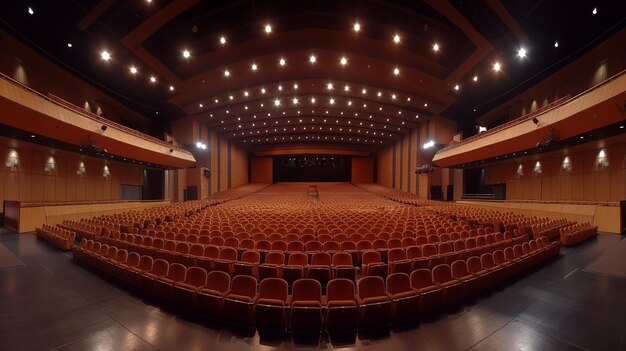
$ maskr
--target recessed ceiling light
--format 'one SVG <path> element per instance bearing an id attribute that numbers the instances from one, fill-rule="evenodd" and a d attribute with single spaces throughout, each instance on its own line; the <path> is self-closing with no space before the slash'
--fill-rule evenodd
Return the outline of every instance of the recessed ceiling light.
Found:
<path id="1" fill-rule="evenodd" d="M 190 56 L 190 52 L 188 50 L 184 50 L 183 53 L 183 57 L 185 58 L 189 58 Z"/>
<path id="2" fill-rule="evenodd" d="M 433 48 L 433 49 L 435 52 L 439 51 L 439 47 L 438 43 L 434 43 Z"/>
<path id="3" fill-rule="evenodd" d="M 230 95 L 229 98 L 230 100 L 234 100 L 234 96 L 232 95 Z"/>
<path id="4" fill-rule="evenodd" d="M 332 97 L 329 101 L 329 102 L 331 105 L 335 103 L 335 101 Z"/>
<path id="5" fill-rule="evenodd" d="M 333 88 L 333 84 L 332 83 L 328 83 L 327 85 L 327 89 L 330 90 L 334 89 Z"/>
<path id="6" fill-rule="evenodd" d="M 347 64 L 347 58 L 343 57 L 340 59 L 340 64 L 345 65 Z"/>
<path id="7" fill-rule="evenodd" d="M 595 15 L 598 13 L 597 8 L 594 7 L 592 11 L 592 14 Z"/>
<path id="8" fill-rule="evenodd" d="M 257 65 L 253 63 L 251 66 L 251 69 L 254 71 L 258 70 L 258 66 Z"/>
<path id="9" fill-rule="evenodd" d="M 72 48 L 73 45 L 71 45 L 73 44 L 68 42 L 67 45 L 68 48 Z"/>
<path id="10" fill-rule="evenodd" d="M 225 70 L 224 73 L 225 76 L 228 77 L 230 76 L 230 72 L 227 70 Z"/>
<path id="11" fill-rule="evenodd" d="M 316 101 L 316 99 L 315 98 L 311 98 L 311 102 L 313 105 Z"/>
<path id="12" fill-rule="evenodd" d="M 219 40 L 221 44 L 225 44 L 226 42 L 226 38 L 223 36 L 221 36 Z"/>
<path id="13" fill-rule="evenodd" d="M 353 28 L 355 32 L 359 32 L 361 28 L 360 24 L 357 21 L 353 26 Z"/>
<path id="14" fill-rule="evenodd" d="M 265 94 L 266 93 L 266 89 L 264 88 L 262 88 L 261 91 L 262 94 Z"/>
<path id="15" fill-rule="evenodd" d="M 428 103 L 424 103 L 424 107 L 428 107 Z"/>
<path id="16" fill-rule="evenodd" d="M 316 56 L 313 55 L 312 54 L 309 58 L 310 63 L 315 63 L 317 59 Z"/>
<path id="17" fill-rule="evenodd" d="M 136 74 L 138 71 L 136 67 L 132 66 L 131 65 L 130 69 L 129 69 L 131 74 Z"/>
<path id="18" fill-rule="evenodd" d="M 382 92 L 379 91 L 377 94 L 378 97 L 381 97 L 382 96 Z"/>
<path id="19" fill-rule="evenodd" d="M 247 96 L 245 97 L 249 96 L 249 95 L 248 91 L 244 91 L 244 96 Z"/>
<path id="20" fill-rule="evenodd" d="M 282 91 L 283 89 L 282 85 L 279 85 L 278 88 L 279 91 Z"/>
<path id="21" fill-rule="evenodd" d="M 521 47 L 523 48 L 520 48 L 518 52 L 518 56 L 521 58 L 524 58 L 525 57 L 527 52 L 526 52 L 525 48 Z"/>
<path id="22" fill-rule="evenodd" d="M 203 104 L 201 102 L 199 105 L 200 108 L 203 108 Z"/>
<path id="23" fill-rule="evenodd" d="M 277 99 L 275 100 L 274 101 L 275 106 L 280 106 L 281 104 L 280 100 Z"/>
<path id="24" fill-rule="evenodd" d="M 398 44 L 400 41 L 400 36 L 397 34 L 395 34 L 393 38 L 394 43 Z"/>
<path id="25" fill-rule="evenodd" d="M 460 88 L 460 87 L 457 83 L 457 86 L 456 84 L 454 88 L 457 92 Z"/>
<path id="26" fill-rule="evenodd" d="M 400 72 L 399 68 L 395 67 L 393 71 L 394 75 L 399 75 Z"/>
<path id="27" fill-rule="evenodd" d="M 556 48 L 560 47 L 559 46 L 559 45 L 558 41 L 555 41 L 554 46 Z"/>
<path id="28" fill-rule="evenodd" d="M 265 29 L 264 27 L 265 32 L 269 34 L 270 32 L 271 34 L 272 28 L 270 24 L 266 24 Z"/>
<path id="29" fill-rule="evenodd" d="M 151 76 L 150 79 L 150 80 L 152 83 L 156 83 L 157 80 L 155 76 Z"/>
<path id="30" fill-rule="evenodd" d="M 170 91 L 174 91 L 175 90 L 174 86 L 170 85 L 169 89 Z"/>
<path id="31" fill-rule="evenodd" d="M 30 7 L 29 6 L 27 10 L 30 15 L 33 15 L 34 14 L 34 10 Z"/>
<path id="32" fill-rule="evenodd" d="M 294 90 L 297 90 L 298 88 L 298 84 L 294 84 L 293 86 Z"/>
<path id="33" fill-rule="evenodd" d="M 394 101 L 397 97 L 395 94 L 392 94 L 392 98 Z"/>
<path id="34" fill-rule="evenodd" d="M 476 74 L 473 78 L 473 81 L 476 82 L 478 81 L 478 77 Z"/>
<path id="35" fill-rule="evenodd" d="M 501 68 L 501 66 L 499 62 L 496 62 L 493 66 L 494 71 L 499 72 Z"/>
<path id="36" fill-rule="evenodd" d="M 348 85 L 347 84 L 344 88 L 345 91 L 349 91 L 349 89 L 350 89 Z"/>
<path id="37" fill-rule="evenodd" d="M 298 104 L 299 100 L 297 98 L 293 98 L 292 101 L 294 105 L 297 104 Z"/>
<path id="38" fill-rule="evenodd" d="M 105 50 L 101 52 L 101 55 L 100 53 L 102 59 L 106 61 L 110 60 L 111 56 L 109 52 Z"/>
<path id="39" fill-rule="evenodd" d="M 279 64 L 282 66 L 284 66 L 286 63 L 285 59 L 283 58 L 282 57 L 279 61 Z"/>
<path id="40" fill-rule="evenodd" d="M 368 91 L 364 88 L 363 90 L 362 88 L 362 94 L 366 94 L 367 92 Z"/>

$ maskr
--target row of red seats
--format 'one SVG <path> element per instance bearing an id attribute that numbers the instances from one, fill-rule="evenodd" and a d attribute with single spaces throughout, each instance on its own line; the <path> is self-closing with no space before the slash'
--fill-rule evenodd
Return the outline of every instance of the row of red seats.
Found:
<path id="1" fill-rule="evenodd" d="M 381 248 L 374 250 L 371 246 L 363 250 L 344 250 L 338 245 L 331 247 L 325 245 L 314 251 L 305 251 L 303 246 L 299 246 L 299 251 L 271 250 L 244 248 L 222 247 L 197 244 L 189 245 L 185 242 L 165 241 L 162 246 L 159 238 L 149 243 L 154 246 L 143 245 L 145 239 L 152 239 L 148 237 L 135 236 L 136 241 L 126 241 L 102 238 L 101 242 L 182 264 L 200 266 L 208 271 L 219 270 L 232 274 L 249 274 L 260 278 L 271 277 L 282 277 L 291 282 L 308 275 L 324 282 L 332 277 L 342 277 L 354 280 L 355 274 L 354 266 L 361 267 L 364 276 L 375 275 L 383 277 L 397 271 L 403 271 L 407 273 L 419 268 L 433 267 L 440 263 L 450 263 L 459 258 L 463 259 L 499 249 L 503 249 L 526 241 L 528 237 L 495 236 L 491 234 L 464 240 L 460 239 L 452 243 L 427 244 L 420 246 Z M 94 245 L 82 240 L 80 246 Z"/>
<path id="2" fill-rule="evenodd" d="M 35 232 L 36 236 L 48 242 L 62 250 L 70 250 L 74 244 L 76 236 L 75 232 L 60 228 L 60 227 L 45 224 L 40 228 L 35 228 Z"/>
<path id="3" fill-rule="evenodd" d="M 561 243 L 550 244 L 543 238 L 492 253 L 487 253 L 464 260 L 457 260 L 450 264 L 439 264 L 431 269 L 421 268 L 409 273 L 393 273 L 384 281 L 381 277 L 371 276 L 358 279 L 358 293 L 352 280 L 339 278 L 330 280 L 326 286 L 326 295 L 322 296 L 321 283 L 313 279 L 298 279 L 293 284 L 292 296 L 288 294 L 288 282 L 280 278 L 268 278 L 261 280 L 257 290 L 257 278 L 243 275 L 232 278 L 227 273 L 220 271 L 208 272 L 200 267 L 187 267 L 178 263 L 170 263 L 165 260 L 103 245 L 98 248 L 74 247 L 74 259 L 94 267 L 103 272 L 160 298 L 203 314 L 240 324 L 253 325 L 260 329 L 271 329 L 299 331 L 318 331 L 324 329 L 333 331 L 384 326 L 390 323 L 416 317 L 421 313 L 452 303 L 515 275 L 557 254 Z"/>
<path id="4" fill-rule="evenodd" d="M 561 228 L 560 233 L 560 237 L 562 245 L 569 246 L 574 245 L 589 239 L 597 235 L 598 233 L 598 226 L 593 226 L 589 223 L 581 223 L 569 227 Z"/>
<path id="5" fill-rule="evenodd" d="M 97 227 L 97 226 L 77 221 L 72 221 L 66 220 L 59 224 L 57 226 L 63 229 L 75 232 L 77 237 L 80 238 L 93 239 L 91 240 L 98 239 L 101 235 L 101 228 Z"/>

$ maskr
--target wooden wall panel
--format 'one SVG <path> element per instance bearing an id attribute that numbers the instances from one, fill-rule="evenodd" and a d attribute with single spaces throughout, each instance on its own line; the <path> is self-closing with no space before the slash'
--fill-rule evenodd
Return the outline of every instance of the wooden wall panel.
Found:
<path id="1" fill-rule="evenodd" d="M 220 166 L 219 177 L 220 175 L 219 184 L 219 191 L 223 191 L 228 189 L 228 146 L 228 140 L 222 136 L 219 141 L 219 160 Z"/>
<path id="2" fill-rule="evenodd" d="M 352 158 L 352 168 L 351 183 L 373 183 L 374 162 L 372 158 L 358 158 L 354 157 L 356 158 Z"/>
<path id="3" fill-rule="evenodd" d="M 238 145 L 233 143 L 231 146 L 231 187 L 235 187 L 246 184 L 248 183 L 249 165 L 248 160 L 248 156 L 247 151 L 242 148 Z"/>
<path id="4" fill-rule="evenodd" d="M 618 136 L 598 142 L 583 144 L 571 149 L 509 160 L 486 166 L 486 184 L 507 183 L 507 200 L 529 199 L 540 200 L 567 201 L 618 201 L 626 198 L 626 138 Z M 542 171 L 539 175 L 533 171 L 537 160 L 542 165 Z M 600 150 L 604 150 L 608 165 L 600 162 Z M 524 175 L 520 176 L 515 173 L 521 163 Z M 565 151 L 569 161 L 569 168 L 565 162 Z M 599 150 L 598 145 L 606 145 L 610 145 Z"/>
<path id="5" fill-rule="evenodd" d="M 256 158 L 251 158 L 251 179 L 252 183 L 262 183 L 271 184 L 273 181 L 273 159 L 270 157 L 260 157 Z"/>
<path id="6" fill-rule="evenodd" d="M 392 187 L 392 177 L 393 169 L 392 171 L 393 163 L 393 145 L 389 145 L 378 152 L 377 173 L 377 182 L 382 185 L 388 187 Z"/>

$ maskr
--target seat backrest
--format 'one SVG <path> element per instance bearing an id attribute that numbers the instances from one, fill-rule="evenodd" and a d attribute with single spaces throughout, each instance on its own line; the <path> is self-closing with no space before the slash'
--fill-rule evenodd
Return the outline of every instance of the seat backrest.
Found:
<path id="1" fill-rule="evenodd" d="M 430 243 L 432 244 L 427 244 L 422 246 L 422 253 L 424 257 L 428 257 L 430 256 L 437 255 L 437 248 L 434 244 Z"/>
<path id="2" fill-rule="evenodd" d="M 137 252 L 130 252 L 128 255 L 126 262 L 126 265 L 130 267 L 137 267 L 139 264 L 141 257 Z"/>
<path id="3" fill-rule="evenodd" d="M 334 241 L 328 241 L 323 243 L 323 250 L 326 251 L 339 251 L 340 249 L 340 245 L 338 242 Z"/>
<path id="4" fill-rule="evenodd" d="M 292 290 L 292 301 L 316 301 L 321 303 L 322 297 L 321 290 L 321 286 L 318 280 L 312 279 L 298 279 L 293 283 Z"/>
<path id="5" fill-rule="evenodd" d="M 308 263 L 308 256 L 305 254 L 300 252 L 290 253 L 288 260 L 288 265 L 293 266 L 299 266 L 303 267 L 307 265 Z"/>
<path id="6" fill-rule="evenodd" d="M 198 256 L 202 256 L 204 252 L 204 246 L 199 244 L 193 244 L 190 246 L 189 253 L 191 255 Z"/>
<path id="7" fill-rule="evenodd" d="M 185 280 L 187 268 L 183 265 L 178 263 L 172 263 L 169 267 L 168 273 L 167 274 L 167 278 L 168 278 L 174 281 L 183 281 Z"/>
<path id="8" fill-rule="evenodd" d="M 392 249 L 393 248 L 402 248 L 402 240 L 398 238 L 392 238 L 388 240 L 388 248 Z"/>
<path id="9" fill-rule="evenodd" d="M 368 298 L 368 297 L 385 296 L 385 282 L 381 277 L 377 276 L 368 276 L 362 278 L 358 280 L 358 294 L 361 299 Z"/>
<path id="10" fill-rule="evenodd" d="M 281 240 L 278 240 L 271 242 L 271 250 L 282 251 L 287 251 L 287 244 L 285 241 Z"/>
<path id="11" fill-rule="evenodd" d="M 393 262 L 402 260 L 406 259 L 406 254 L 404 249 L 400 248 L 393 248 L 388 251 L 388 260 L 390 263 Z"/>
<path id="12" fill-rule="evenodd" d="M 185 283 L 198 287 L 206 286 L 207 281 L 207 273 L 205 269 L 198 267 L 191 267 L 187 269 Z"/>
<path id="13" fill-rule="evenodd" d="M 373 249 L 381 249 L 388 248 L 388 245 L 386 240 L 382 239 L 375 239 L 372 245 Z"/>
<path id="14" fill-rule="evenodd" d="M 255 264 L 259 264 L 260 262 L 260 253 L 256 251 L 252 250 L 247 250 L 249 251 L 244 251 L 241 258 L 241 262 L 243 262 Z"/>
<path id="15" fill-rule="evenodd" d="M 333 279 L 328 282 L 326 291 L 327 301 L 349 300 L 354 301 L 355 299 L 355 285 L 351 280 L 342 278 Z"/>
<path id="16" fill-rule="evenodd" d="M 495 266 L 495 264 L 493 256 L 491 253 L 485 253 L 480 256 L 480 260 L 483 268 L 488 269 L 486 268 L 491 268 Z"/>
<path id="17" fill-rule="evenodd" d="M 286 302 L 288 294 L 288 284 L 285 280 L 278 278 L 266 278 L 261 281 L 259 291 L 259 298 L 266 298 L 278 300 Z"/>
<path id="18" fill-rule="evenodd" d="M 223 293 L 229 289 L 230 285 L 230 277 L 228 273 L 221 271 L 211 271 L 207 276 L 207 282 L 205 288 L 209 289 Z"/>
<path id="19" fill-rule="evenodd" d="M 371 250 L 373 251 L 366 251 L 362 253 L 362 264 L 365 265 L 375 263 L 381 263 L 381 257 L 379 253 L 380 252 L 375 251 Z"/>
<path id="20" fill-rule="evenodd" d="M 396 294 L 404 292 L 411 291 L 410 278 L 408 274 L 400 272 L 396 273 L 393 273 L 387 276 L 386 283 L 387 291 L 392 294 Z"/>
<path id="21" fill-rule="evenodd" d="M 456 278 L 464 277 L 465 276 L 469 275 L 469 273 L 466 261 L 462 260 L 458 260 L 453 262 L 451 266 L 452 272 L 452 276 Z"/>
<path id="22" fill-rule="evenodd" d="M 449 253 L 453 251 L 452 246 L 449 242 L 442 242 L 437 245 L 437 249 L 439 254 L 444 254 Z"/>
<path id="23" fill-rule="evenodd" d="M 432 271 L 433 279 L 434 282 L 439 284 L 448 282 L 453 280 L 451 269 L 449 265 L 445 264 L 441 264 L 436 266 L 435 266 Z"/>
<path id="24" fill-rule="evenodd" d="M 312 255 L 311 261 L 311 265 L 319 265 L 330 266 L 331 264 L 331 257 L 329 253 L 325 252 L 317 252 Z"/>
<path id="25" fill-rule="evenodd" d="M 266 251 L 271 249 L 271 242 L 267 240 L 260 240 L 258 241 L 257 241 L 255 246 L 257 250 L 266 250 Z"/>
<path id="26" fill-rule="evenodd" d="M 336 266 L 343 265 L 347 265 L 352 266 L 353 264 L 352 256 L 349 253 L 345 252 L 336 252 L 332 257 L 332 265 Z"/>
<path id="27" fill-rule="evenodd" d="M 176 252 L 183 254 L 187 254 L 189 251 L 189 247 L 188 243 L 184 242 L 178 242 L 176 245 Z"/>
<path id="28" fill-rule="evenodd" d="M 169 263 L 165 260 L 161 259 L 157 259 L 153 261 L 153 262 L 151 270 L 151 273 L 158 276 L 164 276 L 168 274 L 169 267 Z"/>
<path id="29" fill-rule="evenodd" d="M 411 246 L 406 249 L 406 255 L 407 259 L 414 259 L 422 257 L 422 249 L 418 246 Z"/>
<path id="30" fill-rule="evenodd" d="M 128 254 L 127 250 L 123 249 L 119 250 L 118 249 L 115 259 L 115 261 L 125 264 L 128 258 Z"/>
<path id="31" fill-rule="evenodd" d="M 502 250 L 497 250 L 493 252 L 493 254 L 494 262 L 497 264 L 501 264 L 506 262 L 507 260 L 505 257 L 504 251 Z"/>
<path id="32" fill-rule="evenodd" d="M 310 241 L 306 243 L 306 251 L 309 252 L 317 252 L 322 251 L 322 243 L 318 241 Z"/>
<path id="33" fill-rule="evenodd" d="M 243 296 L 247 296 L 251 298 L 255 296 L 257 292 L 257 279 L 253 277 L 244 275 L 238 275 L 240 276 L 235 276 L 232 280 L 230 293 Z"/>
<path id="34" fill-rule="evenodd" d="M 237 259 L 237 252 L 235 248 L 231 247 L 222 247 L 220 250 L 219 259 L 234 261 L 238 260 Z"/>
<path id="35" fill-rule="evenodd" d="M 265 263 L 268 264 L 283 265 L 285 262 L 285 255 L 281 252 L 280 252 L 273 251 L 268 253 L 265 259 Z"/>
<path id="36" fill-rule="evenodd" d="M 411 283 L 411 287 L 415 289 L 420 289 L 434 285 L 431 270 L 423 268 L 422 269 L 418 269 L 411 272 L 410 279 Z"/>
<path id="37" fill-rule="evenodd" d="M 287 247 L 287 251 L 292 252 L 304 252 L 304 243 L 300 241 L 296 240 L 294 241 L 288 242 Z"/>

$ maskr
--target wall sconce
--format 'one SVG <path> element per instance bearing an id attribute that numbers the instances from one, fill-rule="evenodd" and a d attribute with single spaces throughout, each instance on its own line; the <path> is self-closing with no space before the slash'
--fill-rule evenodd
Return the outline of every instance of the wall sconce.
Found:
<path id="1" fill-rule="evenodd" d="M 110 171 L 107 165 L 105 165 L 103 169 L 103 177 L 106 178 L 110 178 L 110 175 L 111 177 Z"/>
<path id="2" fill-rule="evenodd" d="M 19 164 L 19 158 L 17 152 L 14 150 L 12 150 L 9 154 L 6 160 L 6 166 L 12 170 L 16 170 L 14 169 L 17 168 Z"/>
<path id="3" fill-rule="evenodd" d="M 77 175 L 80 176 L 84 175 L 86 172 L 86 170 L 84 162 L 81 161 L 78 166 L 78 168 L 76 172 Z"/>
<path id="4" fill-rule="evenodd" d="M 542 166 L 540 162 L 541 161 L 537 161 L 534 167 L 534 172 L 537 174 L 541 174 L 542 172 Z"/>
<path id="5" fill-rule="evenodd" d="M 572 171 L 572 168 L 570 158 L 567 156 L 565 156 L 562 163 L 561 168 L 564 172 L 568 173 Z"/>
<path id="6" fill-rule="evenodd" d="M 47 161 L 44 167 L 44 172 L 45 172 L 50 175 L 54 174 L 56 169 L 56 164 L 54 159 L 51 155 Z"/>
<path id="7" fill-rule="evenodd" d="M 609 161 L 606 155 L 606 153 L 604 149 L 601 149 L 597 157 L 597 162 L 599 166 L 605 167 L 609 166 Z"/>
<path id="8" fill-rule="evenodd" d="M 523 169 L 523 165 L 521 164 L 520 163 L 516 171 L 516 178 L 521 178 L 524 174 Z"/>

